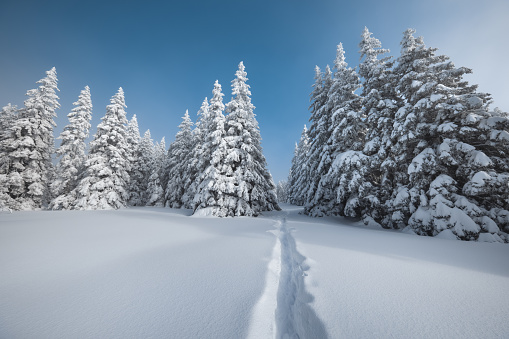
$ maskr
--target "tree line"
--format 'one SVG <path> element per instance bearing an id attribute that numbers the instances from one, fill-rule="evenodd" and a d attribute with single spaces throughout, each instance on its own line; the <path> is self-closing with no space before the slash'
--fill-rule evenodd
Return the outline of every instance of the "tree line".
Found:
<path id="1" fill-rule="evenodd" d="M 278 183 L 278 192 L 283 201 L 305 206 L 304 212 L 311 216 L 335 215 L 360 218 L 367 224 L 396 229 L 401 229 L 421 235 L 484 241 L 509 242 L 509 115 L 497 109 L 488 110 L 491 99 L 489 94 L 477 92 L 477 86 L 468 84 L 462 77 L 472 71 L 466 67 L 456 67 L 447 55 L 437 55 L 437 49 L 425 46 L 422 37 L 414 37 L 415 30 L 409 29 L 404 32 L 399 56 L 395 61 L 366 27 L 361 36 L 360 48 L 361 62 L 355 69 L 348 66 L 342 44 L 338 45 L 333 68 L 326 66 L 324 73 L 317 65 L 311 98 L 309 130 L 305 126 L 295 151 L 287 183 Z"/>
<path id="2" fill-rule="evenodd" d="M 155 145 L 148 130 L 141 138 L 135 114 L 128 122 L 124 94 L 122 88 L 113 96 L 91 142 L 87 145 L 93 108 L 90 88 L 85 86 L 68 117 L 69 122 L 60 135 L 61 143 L 55 152 L 53 135 L 55 112 L 59 107 L 57 92 L 57 76 L 55 67 L 46 73 L 46 77 L 39 81 L 40 86 L 27 92 L 28 97 L 21 109 L 9 104 L 0 111 L 0 208 L 12 210 L 25 210 L 44 209 L 63 210 L 116 209 L 127 206 L 165 206 L 175 208 L 190 208 L 196 212 L 223 217 L 230 216 L 257 216 L 260 212 L 278 209 L 275 186 L 262 153 L 260 131 L 255 115 L 244 65 L 241 61 L 232 84 L 232 100 L 224 105 L 221 84 L 215 82 L 211 101 L 205 99 L 198 113 L 198 121 L 194 125 L 186 111 L 175 138 L 167 151 L 164 138 Z M 54 153 L 59 161 L 54 167 L 51 160 Z"/>

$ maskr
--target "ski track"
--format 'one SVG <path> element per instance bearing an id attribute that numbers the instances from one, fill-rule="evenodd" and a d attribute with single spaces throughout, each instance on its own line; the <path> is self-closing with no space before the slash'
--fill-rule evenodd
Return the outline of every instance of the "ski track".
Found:
<path id="1" fill-rule="evenodd" d="M 277 220 L 275 230 L 267 231 L 274 234 L 277 238 L 268 267 L 265 290 L 254 309 L 251 323 L 248 338 L 270 338 L 283 339 L 306 338 L 327 338 L 325 327 L 309 304 L 314 297 L 305 290 L 305 283 L 306 271 L 310 268 L 305 263 L 306 258 L 298 252 L 295 240 L 291 234 L 294 229 L 287 226 L 286 215 Z"/>

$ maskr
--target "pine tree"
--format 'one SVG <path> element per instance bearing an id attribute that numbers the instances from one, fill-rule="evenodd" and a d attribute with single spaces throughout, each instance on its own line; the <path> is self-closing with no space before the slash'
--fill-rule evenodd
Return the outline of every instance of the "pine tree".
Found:
<path id="1" fill-rule="evenodd" d="M 361 111 L 362 103 L 361 99 L 355 92 L 360 86 L 360 80 L 356 72 L 347 65 L 342 44 L 338 44 L 337 53 L 334 67 L 335 71 L 333 81 L 328 93 L 328 102 L 332 115 L 328 133 L 330 137 L 327 143 L 327 156 L 322 155 L 322 159 L 330 158 L 327 172 L 321 175 L 317 190 L 314 197 L 308 204 L 307 209 L 315 215 L 343 215 L 358 216 L 358 210 L 360 206 L 359 193 L 362 184 L 359 180 L 347 182 L 340 180 L 348 165 L 348 171 L 361 171 L 365 175 L 363 167 L 351 167 L 358 162 L 351 159 L 364 158 L 357 153 L 362 149 L 366 129 Z"/>
<path id="2" fill-rule="evenodd" d="M 165 141 L 164 136 L 161 141 L 155 145 L 152 153 L 153 155 L 150 167 L 151 174 L 148 180 L 147 191 L 147 195 L 146 206 L 155 206 L 160 207 L 164 206 L 164 191 L 162 187 L 161 181 L 162 169 L 164 161 L 166 156 Z"/>
<path id="3" fill-rule="evenodd" d="M 328 94 L 333 82 L 332 73 L 328 65 L 322 79 L 319 76 L 320 74 L 317 66 L 315 70 L 315 84 L 314 89 L 311 95 L 311 118 L 310 116 L 311 125 L 308 133 L 310 141 L 309 154 L 306 166 L 307 170 L 306 183 L 302 190 L 306 195 L 306 204 L 304 212 L 309 215 L 314 216 L 322 216 L 323 214 L 316 210 L 311 203 L 316 193 L 321 177 L 328 172 L 331 161 L 329 150 L 329 141 L 331 133 L 329 129 L 332 120 L 331 103 L 328 99 Z"/>
<path id="4" fill-rule="evenodd" d="M 309 148 L 309 139 L 306 125 L 305 124 L 298 144 L 296 144 L 288 181 L 288 201 L 292 204 L 302 206 L 306 203 L 306 192 L 303 192 L 303 189 L 306 185 L 308 176 L 307 169 L 307 164 Z"/>
<path id="5" fill-rule="evenodd" d="M 5 192 L 2 199 L 6 200 L 2 204 L 11 209 L 18 210 L 27 210 L 43 208 L 49 201 L 50 196 L 49 185 L 53 172 L 51 158 L 54 148 L 53 129 L 55 125 L 54 119 L 56 115 L 55 111 L 59 106 L 57 92 L 57 77 L 55 67 L 46 72 L 46 77 L 37 82 L 41 84 L 37 89 L 27 91 L 28 98 L 25 102 L 25 107 L 19 111 L 18 116 L 9 128 L 0 148 L 6 153 L 0 175 L 0 184 Z"/>
<path id="6" fill-rule="evenodd" d="M 126 141 L 128 145 L 128 159 L 130 164 L 128 192 L 129 196 L 128 201 L 128 205 L 135 206 L 140 206 L 142 197 L 141 199 L 142 190 L 139 186 L 144 174 L 140 172 L 141 167 L 139 164 L 140 160 L 140 147 L 141 137 L 136 114 L 135 113 L 127 125 L 126 132 Z"/>
<path id="7" fill-rule="evenodd" d="M 8 170 L 9 166 L 8 153 L 6 149 L 3 145 L 4 140 L 8 139 L 10 135 L 10 127 L 14 122 L 17 118 L 18 110 L 15 105 L 8 104 L 7 106 L 4 106 L 0 112 L 0 183 L 4 183 L 7 182 L 7 178 Z M 7 206 L 7 201 L 11 199 L 8 192 L 8 185 L 0 185 L 0 211 L 5 209 L 10 210 Z"/>
<path id="8" fill-rule="evenodd" d="M 276 187 L 277 197 L 279 203 L 287 203 L 288 201 L 288 185 L 287 181 L 286 181 L 282 180 L 284 181 L 279 181 Z"/>
<path id="9" fill-rule="evenodd" d="M 165 194 L 165 206 L 172 208 L 188 208 L 185 201 L 183 200 L 184 194 L 186 176 L 189 170 L 190 160 L 193 144 L 193 138 L 191 129 L 193 124 L 190 118 L 187 110 L 180 125 L 174 141 L 170 145 L 168 152 L 168 160 L 167 165 L 169 169 L 168 175 L 167 186 Z"/>
<path id="10" fill-rule="evenodd" d="M 50 205 L 50 209 L 69 209 L 75 202 L 75 197 L 72 193 L 76 187 L 79 181 L 79 177 L 83 172 L 86 159 L 86 145 L 85 141 L 89 136 L 89 131 L 91 126 L 90 122 L 92 115 L 92 103 L 91 98 L 90 89 L 87 85 L 81 92 L 78 101 L 73 103 L 75 107 L 68 115 L 69 123 L 64 129 L 59 138 L 63 141 L 56 153 L 60 160 L 56 167 L 56 171 L 55 181 L 52 182 L 51 187 L 54 198 Z"/>
<path id="11" fill-rule="evenodd" d="M 232 86 L 233 99 L 227 104 L 228 115 L 225 120 L 222 114 L 223 105 L 220 85 L 216 82 L 209 110 L 211 124 L 209 126 L 205 144 L 207 148 L 213 149 L 210 164 L 200 178 L 200 182 L 195 200 L 195 209 L 202 213 L 206 213 L 221 217 L 232 216 L 258 216 L 262 211 L 279 210 L 277 203 L 276 189 L 271 176 L 266 167 L 266 161 L 261 149 L 261 138 L 258 125 L 253 111 L 255 107 L 251 102 L 249 87 L 244 65 L 241 61 Z"/>
<path id="12" fill-rule="evenodd" d="M 491 177 L 496 183 L 508 177 L 507 168 L 495 165 L 496 158 L 502 154 L 507 140 L 493 138 L 484 124 L 490 120 L 492 114 L 486 110 L 490 100 L 489 95 L 476 92 L 476 85 L 472 86 L 462 79 L 463 75 L 471 73 L 470 69 L 462 67 L 456 68 L 447 56 L 435 56 L 436 49 L 426 48 L 421 38 L 413 38 L 414 30 L 407 30 L 403 38 L 401 60 L 398 66 L 399 80 L 398 88 L 407 103 L 398 112 L 396 124 L 399 128 L 397 149 L 400 160 L 407 160 L 408 185 L 401 184 L 394 202 L 394 207 L 407 206 L 402 212 L 394 211 L 392 219 L 403 223 L 407 215 L 411 213 L 407 223 L 417 234 L 434 236 L 443 232 L 452 234 L 462 240 L 476 240 L 501 241 L 506 235 L 500 230 L 495 221 L 501 215 L 503 220 L 509 213 L 504 205 L 504 193 L 498 195 L 502 190 L 495 189 L 494 200 L 485 200 L 478 188 L 494 189 L 489 184 Z M 495 203 L 498 198 L 502 205 Z"/>
<path id="13" fill-rule="evenodd" d="M 249 86 L 246 82 L 247 76 L 243 62 L 240 62 L 236 77 L 232 82 L 232 99 L 227 105 L 226 128 L 227 132 L 226 139 L 229 150 L 226 162 L 230 167 L 235 180 L 235 190 L 231 201 L 228 205 L 230 209 L 229 214 L 237 216 L 255 216 L 264 211 L 279 210 L 275 189 L 275 185 L 269 172 L 266 168 L 266 161 L 262 152 L 260 131 L 254 112 L 255 107 L 251 102 Z"/>
<path id="14" fill-rule="evenodd" d="M 198 112 L 198 119 L 192 134 L 193 134 L 193 146 L 190 158 L 189 168 L 186 174 L 185 180 L 184 195 L 183 199 L 184 203 L 187 208 L 194 208 L 194 198 L 197 191 L 197 186 L 199 182 L 199 177 L 210 163 L 210 154 L 204 154 L 204 148 L 205 136 L 207 133 L 209 122 L 209 106 L 208 99 L 205 98 Z"/>
<path id="15" fill-rule="evenodd" d="M 86 171 L 76 190 L 77 198 L 75 209 L 117 209 L 125 206 L 129 197 L 128 189 L 130 164 L 126 129 L 127 121 L 125 109 L 126 108 L 123 89 L 119 88 L 118 92 L 111 98 L 110 103 L 106 108 L 106 113 L 98 127 L 94 139 L 90 144 L 89 156 L 85 164 Z"/>
<path id="16" fill-rule="evenodd" d="M 234 187 L 231 169 L 227 164 L 225 160 L 228 154 L 228 148 L 226 142 L 225 119 L 222 88 L 218 81 L 216 80 L 208 109 L 208 120 L 203 140 L 202 155 L 204 164 L 208 164 L 205 169 L 201 172 L 196 183 L 196 194 L 194 198 L 194 209 L 200 213 L 207 211 L 212 215 L 224 217 L 228 216 L 229 210 L 226 202 L 230 199 L 229 196 L 234 193 Z"/>
<path id="17" fill-rule="evenodd" d="M 362 34 L 362 39 L 359 45 L 362 60 L 359 66 L 359 75 L 364 78 L 362 95 L 364 113 L 366 117 L 367 133 L 365 140 L 364 153 L 369 156 L 369 170 L 366 174 L 363 192 L 364 207 L 363 217 L 365 221 L 380 223 L 387 225 L 386 217 L 388 213 L 385 203 L 391 196 L 394 188 L 395 162 L 391 152 L 393 143 L 392 132 L 396 112 L 401 104 L 395 90 L 395 77 L 391 70 L 393 63 L 390 56 L 382 57 L 390 51 L 383 48 L 379 39 L 375 39 L 366 27 Z"/>

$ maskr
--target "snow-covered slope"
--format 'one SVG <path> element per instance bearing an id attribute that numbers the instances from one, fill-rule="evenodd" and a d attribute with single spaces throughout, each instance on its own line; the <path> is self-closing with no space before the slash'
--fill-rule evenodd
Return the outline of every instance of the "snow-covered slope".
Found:
<path id="1" fill-rule="evenodd" d="M 263 338 L 299 334 L 300 338 L 413 337 L 502 337 L 509 332 L 509 249 L 508 245 L 465 242 L 419 237 L 392 231 L 367 229 L 340 219 L 313 219 L 298 214 L 299 208 L 288 206 L 281 212 L 271 212 L 257 218 L 188 217 L 186 211 L 158 208 L 137 208 L 114 211 L 56 211 L 1 213 L 0 219 L 0 338 Z"/>

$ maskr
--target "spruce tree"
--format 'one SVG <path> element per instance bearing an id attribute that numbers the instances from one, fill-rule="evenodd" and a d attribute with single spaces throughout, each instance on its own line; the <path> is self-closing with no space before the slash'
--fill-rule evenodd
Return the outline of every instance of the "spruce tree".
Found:
<path id="1" fill-rule="evenodd" d="M 37 82 L 41 84 L 37 89 L 29 90 L 24 105 L 8 129 L 1 146 L 5 153 L 4 164 L 1 168 L 0 179 L 0 184 L 3 188 L 3 205 L 13 210 L 25 210 L 40 209 L 48 203 L 51 195 L 49 190 L 50 180 L 53 175 L 53 167 L 51 161 L 51 156 L 54 150 L 53 129 L 56 125 L 54 121 L 56 115 L 55 111 L 59 106 L 57 92 L 57 75 L 54 67 L 46 73 L 46 77 Z"/>
<path id="2" fill-rule="evenodd" d="M 255 106 L 251 102 L 251 93 L 247 84 L 247 75 L 244 64 L 240 62 L 235 78 L 232 82 L 232 99 L 227 105 L 226 110 L 228 114 L 226 118 L 226 140 L 228 147 L 228 154 L 225 161 L 229 167 L 234 178 L 235 189 L 228 205 L 229 209 L 229 215 L 242 216 L 255 216 L 264 211 L 279 210 L 276 194 L 275 185 L 269 172 L 266 167 L 266 161 L 261 149 L 261 138 L 257 120 L 254 113 Z"/>
<path id="3" fill-rule="evenodd" d="M 194 198 L 194 209 L 200 213 L 208 213 L 212 215 L 223 217 L 228 216 L 229 210 L 226 202 L 230 199 L 229 196 L 234 193 L 234 187 L 232 174 L 230 169 L 225 162 L 228 150 L 225 138 L 226 135 L 224 109 L 222 88 L 218 81 L 216 80 L 208 109 L 208 121 L 204 136 L 203 142 L 202 153 L 204 164 L 208 164 L 205 169 L 201 172 L 196 183 L 196 194 Z"/>
<path id="4" fill-rule="evenodd" d="M 359 192 L 363 183 L 358 180 L 354 181 L 349 181 L 347 186 L 340 178 L 344 172 L 362 171 L 365 175 L 363 167 L 350 167 L 358 161 L 352 162 L 352 159 L 364 158 L 358 154 L 362 148 L 366 129 L 361 109 L 362 105 L 361 99 L 355 92 L 360 86 L 360 80 L 356 72 L 347 65 L 342 44 L 339 44 L 334 65 L 334 78 L 328 93 L 328 104 L 332 113 L 332 116 L 328 131 L 330 135 L 327 145 L 328 158 L 330 158 L 327 172 L 321 175 L 317 190 L 313 198 L 308 204 L 307 208 L 316 216 L 329 215 L 343 215 L 358 216 L 361 203 Z"/>
<path id="5" fill-rule="evenodd" d="M 56 153 L 60 158 L 55 171 L 55 179 L 51 185 L 54 198 L 50 205 L 50 209 L 69 209 L 75 202 L 75 197 L 72 193 L 76 187 L 83 172 L 86 159 L 86 140 L 89 136 L 89 131 L 91 126 L 90 122 L 92 115 L 92 103 L 91 98 L 90 89 L 87 85 L 81 92 L 77 102 L 72 103 L 75 106 L 68 115 L 69 124 L 64 129 L 59 138 L 62 142 Z"/>
<path id="6" fill-rule="evenodd" d="M 167 177 L 167 187 L 165 193 L 165 206 L 172 208 L 190 208 L 186 203 L 190 203 L 183 200 L 185 191 L 186 184 L 185 180 L 188 172 L 191 158 L 191 154 L 193 146 L 192 123 L 187 110 L 185 114 L 182 118 L 182 122 L 179 126 L 179 130 L 176 135 L 175 139 L 170 145 L 168 152 L 168 159 L 167 166 L 169 169 Z"/>
<path id="7" fill-rule="evenodd" d="M 328 97 L 328 94 L 333 82 L 332 73 L 328 64 L 322 78 L 318 67 L 315 68 L 315 84 L 314 89 L 311 95 L 311 115 L 310 120 L 311 124 L 308 133 L 310 141 L 309 154 L 306 165 L 307 169 L 306 184 L 302 189 L 306 194 L 306 200 L 305 213 L 312 216 L 321 216 L 322 214 L 314 208 L 311 203 L 316 193 L 320 179 L 328 171 L 331 161 L 329 150 L 329 141 L 331 132 L 329 128 L 332 119 L 331 104 Z"/>
<path id="8" fill-rule="evenodd" d="M 388 208 L 385 203 L 391 196 L 394 188 L 395 162 L 391 151 L 393 143 L 392 136 L 392 131 L 396 112 L 401 105 L 395 89 L 395 77 L 391 69 L 393 63 L 390 56 L 384 56 L 390 50 L 382 48 L 381 42 L 373 36 L 366 27 L 361 35 L 362 39 L 359 45 L 362 60 L 359 66 L 359 75 L 364 78 L 362 95 L 364 115 L 366 116 L 367 131 L 363 152 L 369 156 L 369 170 L 366 174 L 362 197 L 365 205 L 363 215 L 365 222 L 374 222 L 387 225 L 386 217 Z"/>
<path id="9" fill-rule="evenodd" d="M 126 132 L 126 141 L 128 145 L 128 157 L 130 165 L 129 176 L 128 195 L 129 193 L 128 205 L 135 206 L 141 205 L 141 199 L 142 190 L 140 187 L 140 183 L 144 174 L 139 171 L 143 167 L 139 165 L 141 155 L 140 150 L 141 135 L 140 134 L 139 127 L 136 114 L 135 113 L 127 125 Z"/>
<path id="10" fill-rule="evenodd" d="M 150 175 L 148 180 L 147 189 L 146 206 L 153 206 L 162 207 L 164 204 L 164 191 L 162 187 L 161 181 L 162 169 L 164 161 L 166 156 L 165 141 L 164 136 L 161 141 L 155 145 L 152 153 L 153 155 L 150 164 Z"/>
<path id="11" fill-rule="evenodd" d="M 188 171 L 186 172 L 184 192 L 183 200 L 187 208 L 194 208 L 194 197 L 197 191 L 197 188 L 199 177 L 207 167 L 210 161 L 210 154 L 205 153 L 204 148 L 205 136 L 207 133 L 209 122 L 209 106 L 208 99 L 205 98 L 198 112 L 198 118 L 192 133 L 193 137 L 193 147 L 191 151 L 189 167 Z"/>
<path id="12" fill-rule="evenodd" d="M 485 124 L 493 116 L 487 109 L 490 99 L 489 95 L 476 92 L 476 88 L 462 79 L 464 75 L 472 72 L 469 68 L 457 67 L 444 55 L 435 56 L 436 48 L 426 48 L 421 38 L 413 38 L 414 30 L 407 30 L 403 38 L 401 60 L 398 66 L 399 76 L 398 88 L 407 103 L 398 112 L 396 124 L 398 128 L 398 159 L 407 163 L 408 185 L 401 184 L 394 200 L 394 207 L 406 206 L 400 211 L 394 210 L 392 219 L 404 223 L 407 214 L 411 214 L 407 222 L 416 234 L 434 236 L 441 233 L 453 235 L 462 240 L 476 240 L 501 241 L 506 235 L 496 224 L 508 214 L 507 205 L 495 203 L 505 201 L 503 190 L 495 189 L 494 200 L 484 198 L 476 188 L 485 186 L 488 190 L 491 177 L 496 183 L 507 178 L 507 168 L 495 165 L 506 141 L 493 138 Z"/>
<path id="13" fill-rule="evenodd" d="M 130 164 L 126 129 L 127 121 L 125 109 L 126 108 L 123 89 L 119 88 L 118 92 L 111 98 L 110 103 L 106 108 L 106 113 L 98 127 L 94 139 L 90 144 L 89 156 L 85 164 L 86 168 L 84 176 L 76 189 L 77 200 L 74 209 L 117 209 L 125 206 L 129 197 L 128 189 Z"/>
<path id="14" fill-rule="evenodd" d="M 306 125 L 305 124 L 298 144 L 296 144 L 288 181 L 288 201 L 292 204 L 302 206 L 306 203 L 306 192 L 302 191 L 306 185 L 309 175 L 307 172 L 307 164 L 309 148 L 309 139 Z"/>

